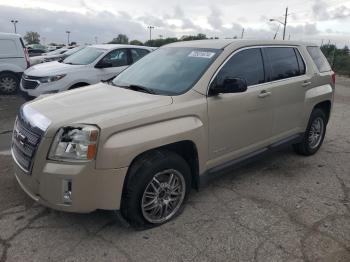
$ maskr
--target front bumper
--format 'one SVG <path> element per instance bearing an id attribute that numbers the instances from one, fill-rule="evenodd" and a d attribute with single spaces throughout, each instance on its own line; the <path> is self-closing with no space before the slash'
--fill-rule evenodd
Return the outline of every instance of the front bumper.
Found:
<path id="1" fill-rule="evenodd" d="M 68 86 L 66 86 L 64 81 L 63 81 L 57 80 L 59 81 L 56 81 L 48 83 L 39 83 L 37 87 L 33 89 L 25 89 L 22 84 L 22 82 L 21 80 L 20 87 L 21 91 L 31 97 L 37 97 L 44 94 L 55 93 L 67 90 L 68 88 Z"/>
<path id="2" fill-rule="evenodd" d="M 96 169 L 90 164 L 72 164 L 48 162 L 44 163 L 39 171 L 35 164 L 31 174 L 24 172 L 14 160 L 15 176 L 19 184 L 26 193 L 35 201 L 45 206 L 58 210 L 70 212 L 84 213 L 88 213 L 97 209 L 114 210 L 120 209 L 122 191 L 127 168 L 113 169 Z M 70 204 L 65 203 L 63 196 L 64 188 L 64 181 L 71 181 L 72 189 L 71 200 Z"/>

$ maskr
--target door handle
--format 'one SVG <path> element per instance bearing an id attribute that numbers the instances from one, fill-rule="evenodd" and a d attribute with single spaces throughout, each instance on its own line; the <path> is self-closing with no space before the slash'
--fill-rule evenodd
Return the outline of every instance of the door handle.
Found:
<path id="1" fill-rule="evenodd" d="M 308 81 L 305 81 L 302 83 L 302 87 L 306 87 L 310 85 L 312 82 Z"/>
<path id="2" fill-rule="evenodd" d="M 262 90 L 258 96 L 260 98 L 264 98 L 271 95 L 271 92 L 265 91 L 267 90 Z"/>

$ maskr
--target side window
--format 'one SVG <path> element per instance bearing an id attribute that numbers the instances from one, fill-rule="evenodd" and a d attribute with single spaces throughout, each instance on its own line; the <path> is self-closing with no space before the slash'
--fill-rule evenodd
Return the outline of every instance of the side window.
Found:
<path id="1" fill-rule="evenodd" d="M 144 49 L 131 49 L 131 53 L 132 61 L 133 63 L 137 61 L 150 52 Z"/>
<path id="2" fill-rule="evenodd" d="M 222 84 L 226 77 L 241 78 L 246 80 L 248 86 L 264 83 L 265 81 L 264 67 L 262 57 L 261 50 L 258 48 L 251 49 L 247 49 L 239 52 L 231 57 L 227 62 L 221 69 L 217 75 L 215 80 L 218 85 Z"/>
<path id="3" fill-rule="evenodd" d="M 270 81 L 280 80 L 300 75 L 299 71 L 299 67 L 296 55 L 293 48 L 285 47 L 268 47 L 263 49 L 265 53 L 268 58 L 271 72 Z"/>
<path id="4" fill-rule="evenodd" d="M 319 47 L 313 46 L 308 46 L 307 49 L 309 53 L 317 67 L 320 73 L 321 72 L 326 72 L 331 71 L 331 68 L 327 60 L 323 54 Z"/>
<path id="5" fill-rule="evenodd" d="M 127 49 L 116 49 L 107 54 L 102 60 L 104 62 L 111 63 L 113 68 L 114 67 L 125 66 L 129 64 Z"/>
<path id="6" fill-rule="evenodd" d="M 300 54 L 299 50 L 298 49 L 294 49 L 295 53 L 296 54 L 299 67 L 300 75 L 304 75 L 306 72 L 306 68 L 305 63 L 303 59 Z"/>

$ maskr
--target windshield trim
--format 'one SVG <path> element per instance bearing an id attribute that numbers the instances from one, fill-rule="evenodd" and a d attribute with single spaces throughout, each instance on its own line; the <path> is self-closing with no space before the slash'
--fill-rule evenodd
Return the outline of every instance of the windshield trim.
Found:
<path id="1" fill-rule="evenodd" d="M 209 48 L 197 47 L 189 47 L 192 48 L 198 50 L 215 50 L 215 54 L 212 58 L 211 62 L 205 67 L 203 69 L 198 76 L 188 88 L 181 91 L 182 92 L 174 93 L 165 90 L 157 89 L 152 87 L 144 86 L 152 90 L 156 93 L 153 95 L 170 96 L 179 96 L 185 94 L 194 88 L 194 87 L 204 75 L 216 60 L 221 53 L 222 53 L 223 49 Z M 162 47 L 155 50 L 152 52 L 155 52 L 164 48 L 190 48 L 188 47 L 169 46 L 165 46 L 162 48 Z M 119 75 L 112 80 L 112 82 L 113 86 L 118 87 L 122 85 L 119 85 L 114 82 L 115 80 Z M 141 59 L 131 65 L 133 65 L 137 63 L 143 59 Z M 124 71 L 128 70 L 131 66 L 127 67 Z"/>

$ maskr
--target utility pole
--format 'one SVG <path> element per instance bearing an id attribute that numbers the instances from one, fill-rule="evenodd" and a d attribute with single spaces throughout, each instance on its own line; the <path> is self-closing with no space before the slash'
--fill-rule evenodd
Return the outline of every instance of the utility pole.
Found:
<path id="1" fill-rule="evenodd" d="M 243 27 L 241 35 L 241 39 L 243 39 L 244 34 L 245 30 Z"/>
<path id="2" fill-rule="evenodd" d="M 70 36 L 71 31 L 70 33 L 70 31 L 66 31 L 67 35 L 67 41 L 68 45 L 66 46 L 69 46 L 70 42 L 70 38 L 69 40 Z"/>
<path id="3" fill-rule="evenodd" d="M 154 26 L 150 26 L 146 27 L 148 28 L 150 32 L 149 31 L 149 35 L 150 39 L 149 38 L 150 42 L 152 38 L 152 29 L 154 29 Z"/>
<path id="4" fill-rule="evenodd" d="M 288 12 L 288 8 L 287 6 L 285 16 L 284 27 L 283 36 L 283 40 L 285 40 L 285 36 L 287 23 Z"/>
<path id="5" fill-rule="evenodd" d="M 269 19 L 270 22 L 273 22 L 274 21 L 279 23 L 283 25 L 284 26 L 283 33 L 283 40 L 285 40 L 286 29 L 287 25 L 288 10 L 288 6 L 286 9 L 286 11 L 284 17 L 285 18 L 283 23 L 282 21 L 281 21 L 277 19 Z"/>
<path id="6" fill-rule="evenodd" d="M 99 43 L 98 42 L 98 37 L 96 36 L 94 37 L 95 41 L 95 44 Z"/>
<path id="7" fill-rule="evenodd" d="M 12 25 L 13 23 L 14 28 L 14 32 L 17 33 L 17 30 L 16 25 L 18 22 L 18 20 L 11 20 Z"/>

